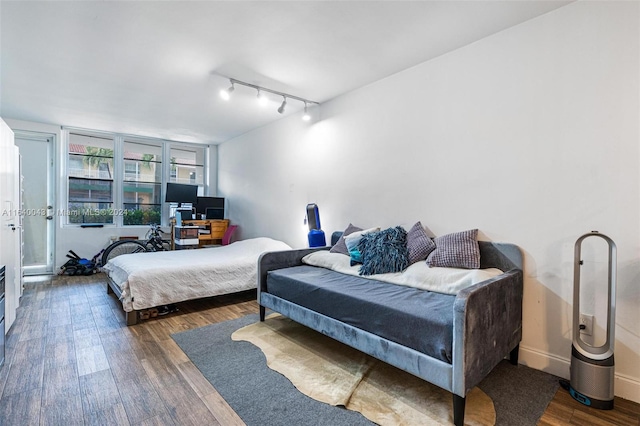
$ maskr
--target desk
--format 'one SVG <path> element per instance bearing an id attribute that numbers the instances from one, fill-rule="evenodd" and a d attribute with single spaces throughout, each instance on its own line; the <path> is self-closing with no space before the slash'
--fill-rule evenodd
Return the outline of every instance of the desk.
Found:
<path id="1" fill-rule="evenodd" d="M 197 226 L 206 233 L 199 234 L 198 238 L 199 242 L 198 246 L 201 247 L 208 245 L 212 245 L 221 244 L 222 239 L 228 227 L 229 223 L 228 219 L 205 219 L 201 220 L 182 220 L 182 226 Z M 171 220 L 171 235 L 172 249 L 175 249 L 175 220 Z"/>

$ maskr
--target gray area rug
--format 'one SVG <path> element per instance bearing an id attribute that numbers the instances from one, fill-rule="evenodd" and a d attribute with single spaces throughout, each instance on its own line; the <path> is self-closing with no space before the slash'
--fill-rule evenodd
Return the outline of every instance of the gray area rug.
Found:
<path id="1" fill-rule="evenodd" d="M 284 425 L 329 425 L 333 426 L 368 425 L 374 424 L 358 413 L 316 401 L 299 392 L 287 378 L 267 367 L 265 358 L 260 349 L 246 341 L 231 341 L 231 334 L 239 328 L 257 321 L 258 315 L 250 315 L 234 320 L 215 324 L 175 334 L 171 336 L 201 372 L 243 420 L 248 426 L 259 425 L 269 426 Z M 558 389 L 558 377 L 520 365 L 516 367 L 503 360 L 478 386 L 493 399 L 498 425 L 535 425 Z"/>

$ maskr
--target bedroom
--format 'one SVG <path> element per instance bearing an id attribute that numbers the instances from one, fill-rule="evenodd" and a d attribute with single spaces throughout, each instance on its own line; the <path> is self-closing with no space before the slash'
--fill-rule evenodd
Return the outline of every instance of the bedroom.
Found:
<path id="1" fill-rule="evenodd" d="M 301 106 L 290 101 L 291 115 L 237 136 L 211 148 L 209 190 L 229 199 L 228 217 L 240 226 L 242 239 L 268 235 L 298 247 L 305 246 L 304 207 L 309 201 L 319 203 L 324 231 L 343 230 L 350 221 L 365 226 L 388 226 L 420 220 L 436 235 L 478 227 L 483 239 L 516 243 L 525 253 L 524 333 L 520 357 L 523 364 L 561 376 L 568 375 L 570 350 L 573 244 L 580 235 L 595 229 L 612 237 L 618 246 L 618 294 L 616 338 L 616 395 L 640 403 L 640 330 L 639 251 L 640 231 L 640 184 L 638 56 L 638 4 L 634 2 L 576 2 L 565 4 L 535 18 L 467 42 L 430 59 L 406 65 L 380 79 L 359 82 L 322 103 L 311 126 L 300 121 Z M 3 42 L 1 115 L 14 129 L 41 130 L 59 135 L 61 125 L 186 141 L 217 142 L 212 130 L 188 140 L 186 131 L 172 139 L 142 120 L 125 128 L 108 127 L 103 116 L 83 114 L 83 120 L 38 116 L 15 108 L 9 101 L 13 85 L 5 58 L 6 24 L 14 3 L 0 3 Z M 91 242 L 96 234 L 107 240 L 112 231 L 58 227 L 56 231 L 56 268 L 70 247 L 87 257 L 94 254 L 102 243 Z M 317 100 L 309 90 L 326 76 L 307 77 L 292 60 L 287 76 L 271 74 L 269 78 L 287 80 L 281 91 Z M 217 95 L 218 83 L 209 77 L 201 90 L 209 99 L 180 105 L 181 109 L 197 108 Z M 248 108 L 230 111 L 228 120 L 259 122 L 263 118 Z M 250 76 L 228 75 L 240 79 L 260 79 L 269 88 L 267 67 L 279 63 L 274 59 Z M 179 110 L 153 111 L 164 117 L 176 116 L 172 130 L 189 120 Z M 180 58 L 198 69 L 207 56 L 205 48 L 192 56 Z M 130 91 L 141 98 L 149 95 L 134 88 L 115 86 L 114 92 Z M 174 63 L 155 64 L 174 72 Z M 46 51 L 45 59 L 55 58 L 58 52 Z"/>

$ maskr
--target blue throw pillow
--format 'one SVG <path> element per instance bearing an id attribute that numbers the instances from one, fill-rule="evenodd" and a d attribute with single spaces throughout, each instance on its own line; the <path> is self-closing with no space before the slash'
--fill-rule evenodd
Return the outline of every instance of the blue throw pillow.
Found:
<path id="1" fill-rule="evenodd" d="M 362 254 L 362 265 L 359 271 L 359 275 L 368 275 L 397 272 L 401 272 L 409 266 L 409 256 L 407 246 L 407 233 L 405 229 L 399 226 L 393 228 L 389 228 L 382 231 L 364 234 L 358 245 L 358 249 Z"/>
<path id="2" fill-rule="evenodd" d="M 362 254 L 357 247 L 349 251 L 350 259 L 350 266 L 354 266 L 360 264 L 362 264 Z"/>

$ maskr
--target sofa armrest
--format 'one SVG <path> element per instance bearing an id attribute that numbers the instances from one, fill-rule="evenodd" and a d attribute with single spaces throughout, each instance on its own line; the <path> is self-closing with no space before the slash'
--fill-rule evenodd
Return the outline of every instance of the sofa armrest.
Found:
<path id="1" fill-rule="evenodd" d="M 459 292 L 454 303 L 453 367 L 455 376 L 462 382 L 453 384 L 454 393 L 463 396 L 476 385 L 513 349 L 518 345 L 522 337 L 523 272 L 519 269 L 513 269 L 494 278 L 484 281 Z"/>
<path id="2" fill-rule="evenodd" d="M 263 253 L 258 260 L 258 281 L 257 285 L 258 291 L 258 302 L 260 299 L 260 292 L 267 291 L 266 280 L 268 271 L 301 265 L 303 257 L 313 252 L 323 250 L 329 250 L 331 247 L 318 247 L 314 248 L 269 252 Z"/>

